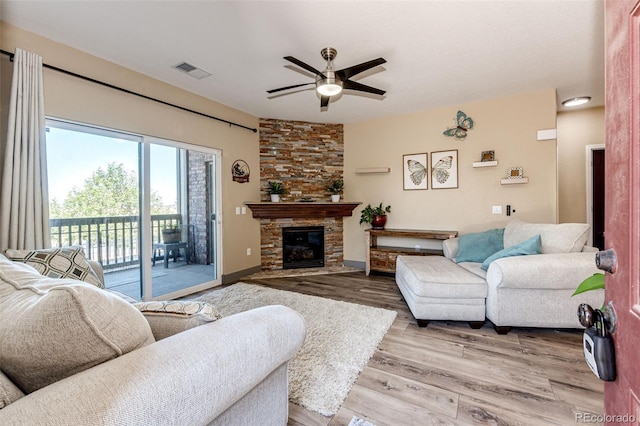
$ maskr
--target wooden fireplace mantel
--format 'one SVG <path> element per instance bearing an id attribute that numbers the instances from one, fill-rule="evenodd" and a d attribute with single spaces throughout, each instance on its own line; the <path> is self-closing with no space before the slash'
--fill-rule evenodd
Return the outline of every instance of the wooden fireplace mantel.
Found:
<path id="1" fill-rule="evenodd" d="M 341 217 L 352 216 L 352 211 L 362 202 L 269 202 L 259 202 L 255 203 L 247 202 L 245 203 L 252 211 L 253 218 L 262 219 L 295 218 L 312 218 Z"/>

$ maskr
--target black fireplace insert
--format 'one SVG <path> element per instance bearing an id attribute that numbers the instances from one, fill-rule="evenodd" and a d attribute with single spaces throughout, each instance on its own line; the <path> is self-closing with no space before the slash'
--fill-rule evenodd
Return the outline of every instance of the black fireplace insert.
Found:
<path id="1" fill-rule="evenodd" d="M 283 269 L 309 268 L 316 267 L 324 267 L 324 226 L 316 226 L 314 227 L 288 227 L 282 228 L 283 252 Z"/>

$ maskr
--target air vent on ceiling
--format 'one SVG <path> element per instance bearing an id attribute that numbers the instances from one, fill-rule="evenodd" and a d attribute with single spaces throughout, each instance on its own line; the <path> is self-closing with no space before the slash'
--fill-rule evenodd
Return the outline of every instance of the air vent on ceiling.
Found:
<path id="1" fill-rule="evenodd" d="M 193 77 L 198 79 L 202 79 L 211 75 L 212 74 L 200 68 L 194 66 L 186 62 L 181 62 L 173 67 Z"/>

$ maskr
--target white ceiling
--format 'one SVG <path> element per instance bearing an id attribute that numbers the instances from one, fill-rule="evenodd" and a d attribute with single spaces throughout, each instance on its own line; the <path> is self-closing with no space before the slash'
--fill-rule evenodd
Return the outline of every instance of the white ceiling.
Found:
<path id="1" fill-rule="evenodd" d="M 0 18 L 4 21 L 259 117 L 334 123 L 348 123 L 428 109 L 552 88 L 557 89 L 558 101 L 585 94 L 594 98 L 588 106 L 604 105 L 604 7 L 602 1 L 584 0 L 524 1 L 512 0 L 490 1 L 150 1 L 2 1 Z M 319 51 L 329 45 L 339 51 L 333 65 L 339 69 L 380 57 L 388 63 L 353 78 L 359 82 L 388 91 L 383 100 L 357 95 L 344 95 L 331 101 L 327 112 L 320 112 L 320 100 L 312 89 L 270 99 L 266 90 L 313 81 L 310 76 L 282 58 L 290 55 L 320 70 L 326 65 Z M 213 74 L 199 81 L 172 68 L 183 60 Z"/>

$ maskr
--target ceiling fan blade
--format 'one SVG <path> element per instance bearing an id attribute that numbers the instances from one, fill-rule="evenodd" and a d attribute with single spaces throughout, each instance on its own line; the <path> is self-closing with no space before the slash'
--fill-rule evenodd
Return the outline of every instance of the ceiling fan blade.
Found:
<path id="1" fill-rule="evenodd" d="M 353 76 L 372 68 L 379 65 L 386 63 L 386 60 L 382 58 L 378 58 L 373 60 L 372 60 L 340 70 L 336 71 L 336 73 L 343 81 L 348 79 Z"/>
<path id="2" fill-rule="evenodd" d="M 378 95 L 383 95 L 387 92 L 382 90 L 369 86 L 356 82 L 349 80 L 345 80 L 347 81 L 343 81 L 343 88 L 353 90 L 359 91 L 366 92 Z"/>
<path id="3" fill-rule="evenodd" d="M 325 111 L 328 110 L 328 106 L 330 97 L 328 96 L 321 96 L 321 111 Z"/>
<path id="4" fill-rule="evenodd" d="M 308 85 L 314 84 L 316 83 L 305 83 L 301 84 L 293 85 L 276 89 L 268 90 L 267 93 L 273 93 L 290 89 Z"/>
<path id="5" fill-rule="evenodd" d="M 327 77 L 321 72 L 309 65 L 291 56 L 287 56 L 283 58 L 297 65 L 302 68 L 314 73 L 315 75 L 319 75 L 323 77 L 323 79 Z"/>

